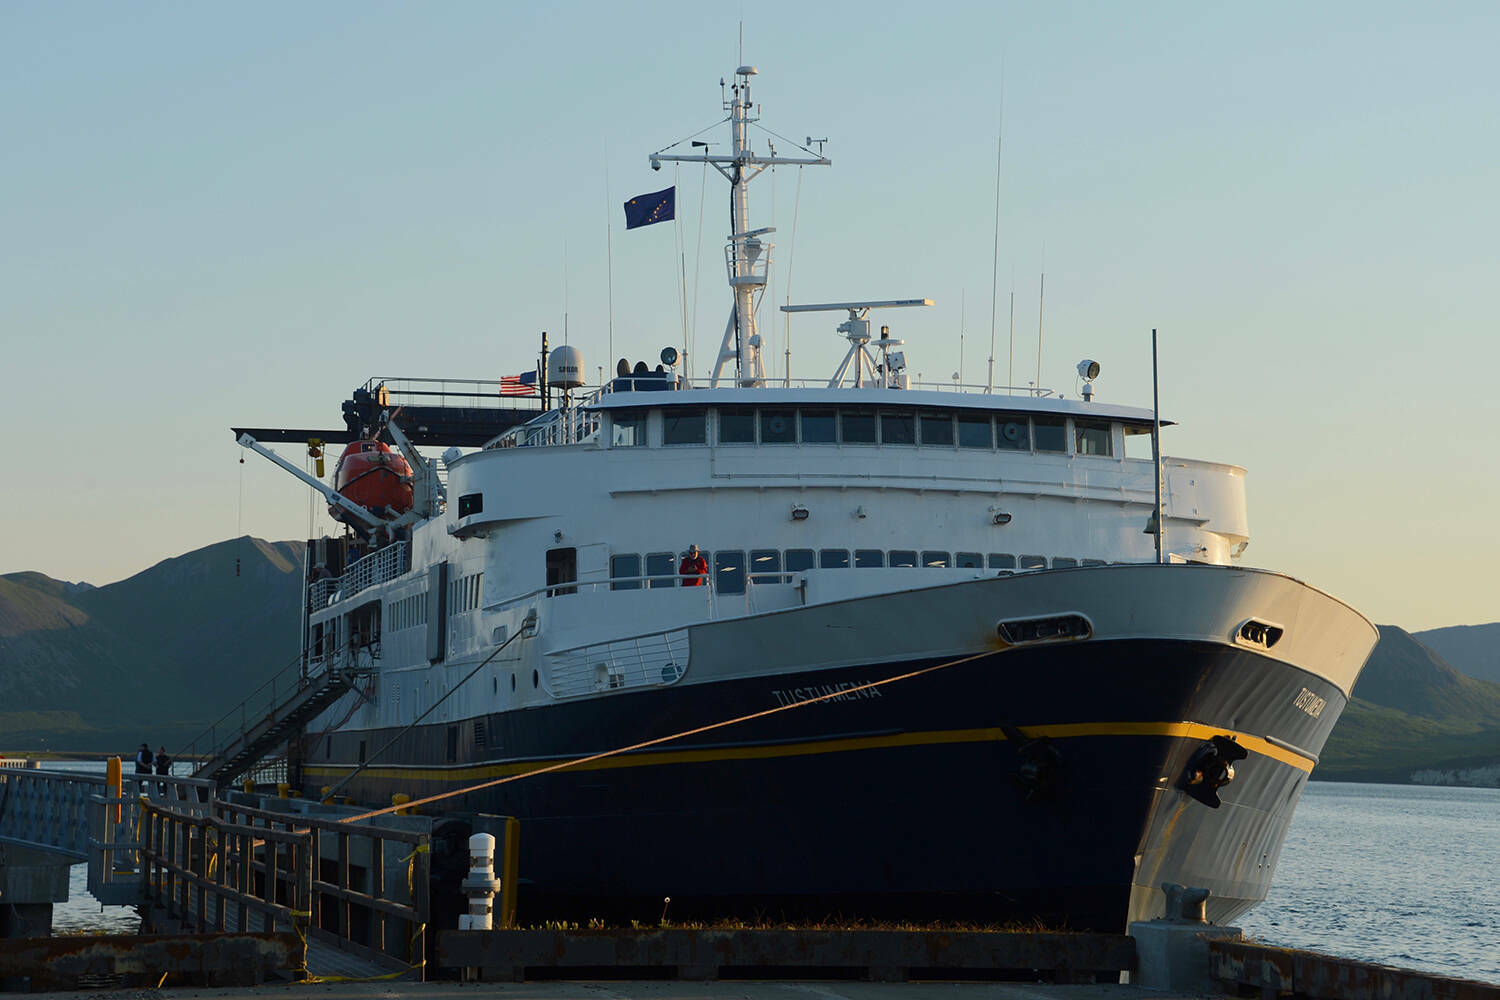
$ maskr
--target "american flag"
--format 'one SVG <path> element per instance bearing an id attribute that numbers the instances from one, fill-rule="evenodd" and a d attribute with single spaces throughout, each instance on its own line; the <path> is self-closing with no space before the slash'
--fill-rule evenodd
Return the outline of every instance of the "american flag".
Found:
<path id="1" fill-rule="evenodd" d="M 537 395 L 537 372 L 535 370 L 515 375 L 502 376 L 500 383 L 500 396 L 530 396 Z"/>

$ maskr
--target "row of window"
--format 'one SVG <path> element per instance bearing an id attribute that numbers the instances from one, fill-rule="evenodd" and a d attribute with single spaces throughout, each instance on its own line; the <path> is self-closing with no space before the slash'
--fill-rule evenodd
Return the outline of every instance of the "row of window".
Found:
<path id="1" fill-rule="evenodd" d="M 480 606 L 483 572 L 450 580 L 448 584 L 448 613 L 450 617 L 476 610 Z"/>
<path id="2" fill-rule="evenodd" d="M 920 550 L 832 549 L 794 549 L 786 550 L 752 550 L 747 554 L 741 550 L 700 551 L 712 569 L 714 586 L 722 594 L 744 594 L 747 576 L 750 584 L 770 584 L 791 582 L 790 574 L 814 568 L 858 568 L 949 567 L 1000 570 L 1024 570 L 1106 565 L 1104 560 L 1038 555 Z M 683 553 L 646 553 L 643 566 L 641 554 L 622 554 L 611 557 L 610 570 L 613 591 L 678 586 L 677 575 Z"/>
<path id="3" fill-rule="evenodd" d="M 392 602 L 389 606 L 388 611 L 387 631 L 394 631 L 424 625 L 427 621 L 427 594 L 424 592 Z"/>
<path id="4" fill-rule="evenodd" d="M 718 445 L 800 444 L 908 445 L 1069 453 L 1069 424 L 1072 424 L 1072 452 L 1081 455 L 1114 456 L 1111 424 L 1104 420 L 967 411 L 855 408 L 785 408 L 687 407 L 662 410 L 663 445 L 700 445 L 708 443 L 711 422 Z M 617 448 L 646 445 L 646 411 L 614 411 L 611 444 Z M 1148 434 L 1149 428 L 1126 426 L 1126 435 Z"/>

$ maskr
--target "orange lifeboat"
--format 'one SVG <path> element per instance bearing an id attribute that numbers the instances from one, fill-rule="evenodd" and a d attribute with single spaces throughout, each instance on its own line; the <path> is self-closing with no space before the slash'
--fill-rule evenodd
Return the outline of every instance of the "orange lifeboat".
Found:
<path id="1" fill-rule="evenodd" d="M 359 440 L 350 443 L 341 454 L 334 473 L 335 487 L 340 494 L 378 516 L 393 518 L 411 509 L 414 504 L 411 467 L 400 454 L 378 440 Z M 330 505 L 329 512 L 334 519 L 344 521 L 348 515 L 336 506 Z"/>

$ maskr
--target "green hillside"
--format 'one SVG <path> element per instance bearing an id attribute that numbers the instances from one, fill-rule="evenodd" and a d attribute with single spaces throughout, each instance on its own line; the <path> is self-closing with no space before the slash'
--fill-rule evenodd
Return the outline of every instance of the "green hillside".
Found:
<path id="1" fill-rule="evenodd" d="M 5 749 L 47 747 L 82 750 L 128 750 L 143 740 L 176 748 L 298 654 L 301 544 L 243 538 L 223 542 L 162 562 L 126 580 L 100 588 L 78 588 L 34 572 L 0 576 L 0 735 Z"/>
<path id="2" fill-rule="evenodd" d="M 1454 668 L 1471 677 L 1500 683 L 1500 622 L 1481 625 L 1455 626 L 1429 630 L 1413 634 L 1414 638 L 1437 653 Z"/>
<path id="3" fill-rule="evenodd" d="M 1355 688 L 1354 697 L 1327 743 L 1314 776 L 1327 780 L 1407 782 L 1415 770 L 1457 771 L 1500 764 L 1500 685 L 1463 675 L 1403 630 L 1393 626 L 1380 626 L 1381 638 Z"/>

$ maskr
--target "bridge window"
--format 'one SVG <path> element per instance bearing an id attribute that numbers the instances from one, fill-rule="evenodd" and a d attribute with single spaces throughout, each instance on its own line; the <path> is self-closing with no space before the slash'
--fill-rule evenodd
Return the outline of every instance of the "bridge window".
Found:
<path id="1" fill-rule="evenodd" d="M 921 442 L 924 446 L 946 446 L 951 447 L 954 443 L 954 419 L 952 413 L 924 413 L 919 417 Z"/>
<path id="2" fill-rule="evenodd" d="M 1041 555 L 1021 555 L 1019 561 L 1021 570 L 1045 569 L 1047 566 L 1047 560 L 1045 556 Z"/>
<path id="3" fill-rule="evenodd" d="M 722 594 L 741 594 L 745 592 L 745 554 L 741 551 L 721 551 L 714 553 L 715 583 L 717 591 Z"/>
<path id="4" fill-rule="evenodd" d="M 644 411 L 633 410 L 611 412 L 611 447 L 629 447 L 644 446 L 646 442 L 646 417 Z"/>
<path id="5" fill-rule="evenodd" d="M 812 568 L 815 564 L 814 552 L 810 549 L 794 549 L 785 551 L 785 568 L 788 573 L 798 573 Z"/>
<path id="6" fill-rule="evenodd" d="M 796 443 L 796 429 L 795 410 L 762 410 L 759 414 L 760 439 L 762 444 Z"/>
<path id="7" fill-rule="evenodd" d="M 1016 556 L 1012 554 L 990 553 L 987 558 L 988 569 L 1014 570 L 1017 565 Z"/>
<path id="8" fill-rule="evenodd" d="M 892 550 L 889 555 L 889 566 L 894 568 L 899 567 L 915 567 L 918 565 L 917 558 L 917 552 L 913 550 Z"/>
<path id="9" fill-rule="evenodd" d="M 999 448 L 1013 450 L 1029 450 L 1031 446 L 1029 420 L 1024 415 L 1002 414 L 997 419 L 997 442 Z"/>
<path id="10" fill-rule="evenodd" d="M 909 411 L 905 412 L 882 411 L 880 415 L 880 432 L 882 444 L 893 445 L 911 445 L 916 443 L 916 431 L 914 414 Z"/>
<path id="11" fill-rule="evenodd" d="M 1123 428 L 1124 432 L 1125 458 L 1149 460 L 1153 459 L 1152 440 L 1152 429 L 1151 425 L 1125 424 Z"/>
<path id="12" fill-rule="evenodd" d="M 1078 566 L 1078 562 L 1075 558 L 1065 557 L 1052 557 L 1052 568 L 1070 568 Z"/>
<path id="13" fill-rule="evenodd" d="M 781 562 L 781 554 L 779 550 L 753 550 L 750 554 L 751 584 L 775 584 L 785 582 L 780 574 Z"/>
<path id="14" fill-rule="evenodd" d="M 1036 451 L 1043 452 L 1067 453 L 1066 418 L 1037 417 L 1032 420 Z"/>
<path id="15" fill-rule="evenodd" d="M 991 420 L 988 414 L 983 415 L 966 413 L 960 413 L 957 418 L 959 447 L 970 448 L 988 449 L 993 447 L 991 424 Z"/>
<path id="16" fill-rule="evenodd" d="M 1081 565 L 1085 567 L 1096 566 L 1102 566 L 1107 565 L 1105 560 L 1086 558 L 1081 561 Z"/>
<path id="17" fill-rule="evenodd" d="M 950 553 L 946 552 L 932 551 L 924 551 L 922 554 L 922 566 L 929 568 L 947 568 L 950 564 L 951 558 Z"/>
<path id="18" fill-rule="evenodd" d="M 837 441 L 837 416 L 834 410 L 800 410 L 801 439 L 804 444 L 833 443 Z"/>
<path id="19" fill-rule="evenodd" d="M 755 443 L 755 413 L 753 409 L 743 408 L 720 408 L 718 412 L 719 438 L 720 444 L 732 444 Z"/>
<path id="20" fill-rule="evenodd" d="M 848 568 L 850 564 L 850 558 L 848 550 L 823 549 L 819 553 L 819 562 L 820 568 Z"/>
<path id="21" fill-rule="evenodd" d="M 1113 455 L 1111 425 L 1107 422 L 1079 420 L 1075 419 L 1074 423 L 1075 433 L 1075 452 L 1080 455 L 1087 455 L 1108 457 Z"/>
<path id="22" fill-rule="evenodd" d="M 841 414 L 841 441 L 847 444 L 874 444 L 876 440 L 875 414 L 869 410 L 843 410 Z"/>
<path id="23" fill-rule="evenodd" d="M 706 419 L 705 410 L 701 408 L 671 408 L 663 411 L 663 445 L 681 445 L 702 444 L 706 443 Z"/>
<path id="24" fill-rule="evenodd" d="M 639 577 L 641 573 L 641 560 L 639 554 L 616 555 L 611 558 L 610 573 L 613 579 Z M 640 581 L 625 579 L 615 583 L 611 583 L 611 590 L 630 590 L 641 589 Z"/>
<path id="25" fill-rule="evenodd" d="M 979 553 L 975 552 L 960 552 L 956 554 L 955 565 L 959 568 L 983 568 L 984 564 L 983 556 Z"/>
<path id="26" fill-rule="evenodd" d="M 881 550 L 855 550 L 854 557 L 854 568 L 882 568 L 885 564 L 885 553 Z"/>

